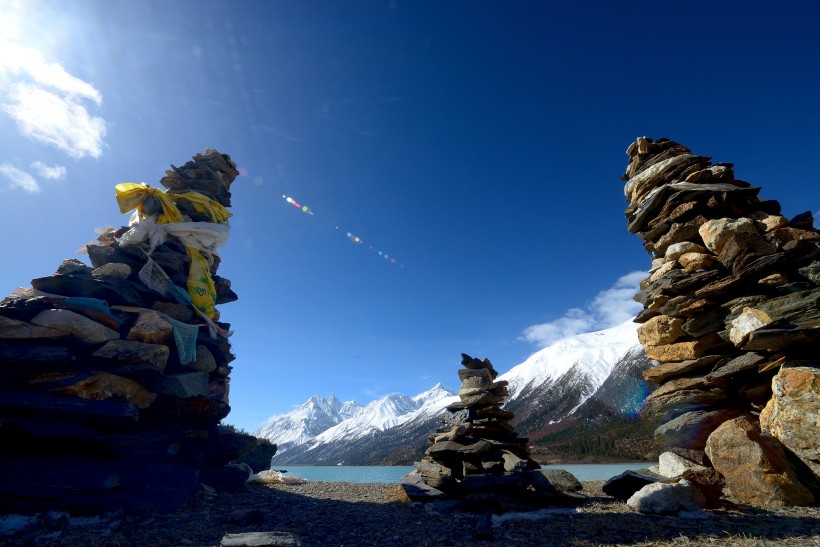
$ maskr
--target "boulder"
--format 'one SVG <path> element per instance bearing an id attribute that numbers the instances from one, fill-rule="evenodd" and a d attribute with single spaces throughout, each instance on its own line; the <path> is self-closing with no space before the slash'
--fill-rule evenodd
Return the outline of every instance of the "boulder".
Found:
<path id="1" fill-rule="evenodd" d="M 733 407 L 709 411 L 696 411 L 688 412 L 658 427 L 655 431 L 655 440 L 663 445 L 694 449 L 702 449 L 706 446 L 708 438 L 712 432 L 725 422 L 738 416 L 742 411 Z"/>
<path id="2" fill-rule="evenodd" d="M 68 310 L 54 309 L 41 311 L 30 322 L 36 325 L 69 333 L 82 342 L 90 344 L 101 344 L 109 340 L 120 339 L 119 333 L 84 316 Z"/>
<path id="3" fill-rule="evenodd" d="M 562 469 L 542 469 L 538 471 L 546 477 L 549 482 L 557 491 L 565 493 L 572 493 L 581 491 L 583 486 L 574 475 L 567 471 Z"/>
<path id="4" fill-rule="evenodd" d="M 820 480 L 820 369 L 811 367 L 781 368 L 772 381 L 772 397 L 760 415 L 760 425 L 764 433 L 774 436 L 807 465 L 816 477 Z"/>
<path id="5" fill-rule="evenodd" d="M 426 501 L 444 499 L 447 497 L 445 493 L 425 483 L 422 477 L 418 471 L 413 471 L 400 479 L 400 485 L 408 497 L 414 501 Z"/>
<path id="6" fill-rule="evenodd" d="M 671 451 L 665 451 L 659 457 L 659 463 L 658 468 L 661 475 L 668 478 L 676 478 L 681 476 L 688 471 L 705 471 L 707 468 L 693 461 L 687 459 Z"/>
<path id="7" fill-rule="evenodd" d="M 725 422 L 710 435 L 706 444 L 706 452 L 715 469 L 725 477 L 726 485 L 732 496 L 741 502 L 764 508 L 771 507 L 812 505 L 815 500 L 814 496 L 800 481 L 786 455 L 782 445 L 777 439 L 763 436 L 757 422 L 745 415 Z"/>
<path id="8" fill-rule="evenodd" d="M 676 484 L 655 483 L 646 485 L 630 497 L 626 502 L 628 506 L 641 513 L 654 514 L 665 514 L 676 513 L 680 511 L 694 511 L 705 507 L 706 500 L 702 493 L 689 481 L 682 479 Z"/>
<path id="9" fill-rule="evenodd" d="M 617 476 L 611 478 L 606 481 L 602 488 L 603 492 L 610 496 L 622 501 L 625 501 L 642 488 L 647 485 L 666 480 L 663 476 L 645 469 L 637 471 L 628 470 Z"/>

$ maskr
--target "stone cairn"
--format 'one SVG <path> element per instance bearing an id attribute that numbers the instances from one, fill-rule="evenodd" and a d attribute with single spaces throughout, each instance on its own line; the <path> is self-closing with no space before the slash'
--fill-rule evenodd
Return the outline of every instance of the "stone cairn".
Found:
<path id="1" fill-rule="evenodd" d="M 238 173 L 229 156 L 210 149 L 179 168 L 173 167 L 161 181 L 169 191 L 128 183 L 116 186 L 121 213 L 137 208 L 130 227 L 107 231 L 86 247 L 93 269 L 75 259 L 65 260 L 53 275 L 32 280 L 30 289 L 18 289 L 0 303 L 0 508 L 15 510 L 81 510 L 142 509 L 177 506 L 189 499 L 200 483 L 223 489 L 240 487 L 248 476 L 247 467 L 226 464 L 259 446 L 257 439 L 217 424 L 228 414 L 229 363 L 234 360 L 227 337 L 230 325 L 218 322 L 219 314 L 212 306 L 237 300 L 228 280 L 215 275 L 220 261 L 215 248 L 226 241 L 230 186 Z"/>
<path id="2" fill-rule="evenodd" d="M 644 378 L 661 386 L 648 397 L 645 411 L 659 418 L 658 440 L 686 459 L 717 469 L 734 499 L 757 505 L 808 505 L 820 499 L 820 353 L 820 236 L 809 211 L 788 220 L 782 216 L 779 202 L 759 198 L 760 189 L 734 177 L 731 163 L 712 164 L 709 157 L 693 155 L 689 149 L 670 140 L 640 138 L 628 148 L 629 164 L 624 178 L 629 232 L 638 235 L 653 258 L 649 274 L 635 299 L 645 306 L 636 319 L 639 339 L 649 357 L 660 363 L 643 374 Z"/>
<path id="3" fill-rule="evenodd" d="M 500 408 L 508 393 L 507 381 L 495 381 L 498 374 L 488 359 L 481 360 L 462 354 L 462 368 L 458 371 L 461 384 L 459 393 L 460 401 L 448 406 L 440 420 L 444 423 L 429 439 L 430 445 L 421 461 L 415 463 L 416 470 L 401 480 L 408 497 L 415 501 L 435 501 L 450 500 L 455 509 L 473 512 L 502 512 L 510 510 L 525 510 L 553 504 L 574 505 L 585 498 L 565 490 L 578 491 L 582 486 L 572 479 L 576 487 L 559 490 L 553 483 L 557 478 L 541 472 L 540 465 L 529 457 L 528 438 L 520 438 L 510 423 L 515 414 Z"/>

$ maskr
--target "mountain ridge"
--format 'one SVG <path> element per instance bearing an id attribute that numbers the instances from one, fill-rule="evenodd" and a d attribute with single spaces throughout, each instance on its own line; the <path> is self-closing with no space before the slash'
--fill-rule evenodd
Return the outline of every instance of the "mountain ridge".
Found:
<path id="1" fill-rule="evenodd" d="M 652 365 L 638 343 L 635 324 L 630 321 L 611 328 L 565 338 L 536 352 L 523 362 L 497 378 L 509 382 L 510 395 L 505 402 L 505 408 L 517 413 L 513 424 L 522 435 L 529 435 L 534 443 L 566 429 L 589 426 L 588 409 L 597 406 L 611 411 L 602 411 L 610 420 L 625 415 L 634 415 L 634 410 L 649 390 L 639 373 Z M 299 444 L 290 444 L 273 457 L 275 465 L 290 464 L 324 465 L 407 464 L 420 458 L 427 446 L 427 437 L 435 432 L 445 407 L 460 399 L 437 382 L 432 388 L 412 397 L 398 393 L 383 396 L 359 408 L 355 413 Z M 278 438 L 264 437 L 279 444 Z M 264 436 L 263 427 L 255 435 Z"/>

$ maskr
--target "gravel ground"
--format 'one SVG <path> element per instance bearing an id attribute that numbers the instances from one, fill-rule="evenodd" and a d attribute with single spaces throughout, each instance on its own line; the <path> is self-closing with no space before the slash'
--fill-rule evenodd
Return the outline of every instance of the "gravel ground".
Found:
<path id="1" fill-rule="evenodd" d="M 286 532 L 299 540 L 302 546 L 483 546 L 536 545 L 541 546 L 654 545 L 772 546 L 777 545 L 820 546 L 820 507 L 783 509 L 771 512 L 728 504 L 724 507 L 687 516 L 649 516 L 636 513 L 624 504 L 606 496 L 600 489 L 603 482 L 585 482 L 583 492 L 591 498 L 588 503 L 576 509 L 555 509 L 529 514 L 495 516 L 488 533 L 480 531 L 487 518 L 475 515 L 449 515 L 432 512 L 429 506 L 409 503 L 399 485 L 312 482 L 300 485 L 252 485 L 240 493 L 216 495 L 202 490 L 186 508 L 174 513 L 141 516 L 122 513 L 80 518 L 56 514 L 35 516 L 25 528 L 9 534 L 13 524 L 22 520 L 0 516 L 0 545 L 10 545 L 159 546 L 174 545 L 217 546 L 225 534 L 266 531 Z"/>

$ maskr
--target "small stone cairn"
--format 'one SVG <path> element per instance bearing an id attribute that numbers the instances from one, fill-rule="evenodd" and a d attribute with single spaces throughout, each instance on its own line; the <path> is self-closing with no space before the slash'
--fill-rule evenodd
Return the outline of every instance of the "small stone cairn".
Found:
<path id="1" fill-rule="evenodd" d="M 138 211 L 129 227 L 107 230 L 86 247 L 93 269 L 75 259 L 65 260 L 53 275 L 32 280 L 32 288 L 19 289 L 0 302 L 0 469 L 0 510 L 89 510 L 173 508 L 187 501 L 201 482 L 219 490 L 241 487 L 249 475 L 246 467 L 227 464 L 262 445 L 257 439 L 217 424 L 228 414 L 229 363 L 234 360 L 228 337 L 230 325 L 218 322 L 219 312 L 212 306 L 237 300 L 228 280 L 215 275 L 220 261 L 215 249 L 227 240 L 231 184 L 238 173 L 229 156 L 210 149 L 179 168 L 173 167 L 161 181 L 168 191 L 130 183 L 116 185 L 121 212 Z"/>
<path id="2" fill-rule="evenodd" d="M 415 463 L 416 470 L 402 479 L 402 485 L 412 501 L 431 501 L 454 500 L 455 509 L 473 512 L 502 512 L 510 510 L 526 510 L 554 504 L 575 505 L 585 498 L 581 495 L 559 491 L 552 483 L 548 474 L 542 473 L 539 464 L 530 458 L 528 439 L 519 436 L 510 424 L 515 414 L 500 408 L 508 393 L 507 381 L 495 381 L 498 374 L 488 359 L 481 360 L 462 354 L 462 368 L 458 371 L 461 384 L 459 393 L 460 401 L 448 406 L 441 419 L 443 425 L 429 438 L 430 444 L 422 461 Z"/>
<path id="3" fill-rule="evenodd" d="M 681 457 L 717 469 L 734 499 L 759 506 L 806 505 L 820 501 L 820 331 L 820 235 L 809 211 L 789 220 L 782 216 L 779 202 L 759 198 L 760 188 L 735 178 L 731 164 L 715 163 L 668 139 L 639 138 L 628 148 L 629 164 L 624 178 L 629 232 L 638 235 L 653 258 L 651 269 L 635 299 L 645 306 L 637 318 L 639 339 L 648 356 L 660 363 L 643 374 L 646 379 L 661 385 L 647 400 L 645 411 L 661 419 L 655 437 Z"/>

